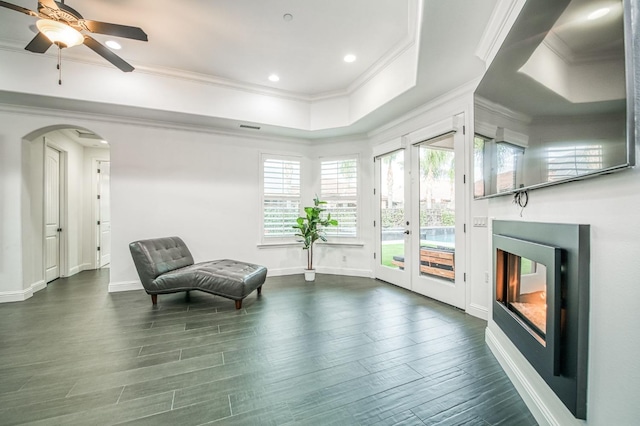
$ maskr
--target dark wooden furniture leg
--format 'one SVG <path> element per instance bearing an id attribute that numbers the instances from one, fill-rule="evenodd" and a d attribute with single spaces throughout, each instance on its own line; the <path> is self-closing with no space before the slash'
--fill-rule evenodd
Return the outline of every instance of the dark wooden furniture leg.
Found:
<path id="1" fill-rule="evenodd" d="M 242 300 L 235 300 L 235 308 L 238 309 L 236 310 L 241 309 L 242 304 Z"/>
<path id="2" fill-rule="evenodd" d="M 154 305 L 158 304 L 157 303 L 157 294 L 152 294 L 151 296 L 153 306 Z"/>
<path id="3" fill-rule="evenodd" d="M 262 287 L 263 286 L 261 286 L 257 288 L 257 294 L 260 295 L 261 295 Z"/>

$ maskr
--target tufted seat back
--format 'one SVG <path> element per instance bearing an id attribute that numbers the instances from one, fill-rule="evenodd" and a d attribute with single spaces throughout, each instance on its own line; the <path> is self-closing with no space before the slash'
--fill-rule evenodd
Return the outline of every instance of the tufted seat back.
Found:
<path id="1" fill-rule="evenodd" d="M 130 252 L 144 288 L 150 290 L 153 280 L 162 274 L 194 264 L 194 259 L 183 240 L 178 237 L 166 237 L 153 239 L 136 241 L 129 244 Z"/>

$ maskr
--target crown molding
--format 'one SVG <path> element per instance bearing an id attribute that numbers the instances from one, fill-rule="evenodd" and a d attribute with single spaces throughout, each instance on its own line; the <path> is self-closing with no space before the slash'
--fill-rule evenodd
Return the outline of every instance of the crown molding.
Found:
<path id="1" fill-rule="evenodd" d="M 498 0 L 483 34 L 476 48 L 475 54 L 479 58 L 484 61 L 487 67 L 494 58 L 520 12 L 527 0 Z"/>

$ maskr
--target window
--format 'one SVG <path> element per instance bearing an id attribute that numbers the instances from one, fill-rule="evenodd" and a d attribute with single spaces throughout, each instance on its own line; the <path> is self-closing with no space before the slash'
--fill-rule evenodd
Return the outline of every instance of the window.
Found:
<path id="1" fill-rule="evenodd" d="M 327 202 L 325 208 L 338 223 L 337 227 L 329 227 L 326 231 L 327 236 L 348 237 L 357 237 L 357 169 L 358 159 L 355 157 L 338 159 L 321 161 L 321 192 L 320 199 Z"/>
<path id="2" fill-rule="evenodd" d="M 263 176 L 262 192 L 263 220 L 263 236 L 267 238 L 278 237 L 294 237 L 295 231 L 292 227 L 300 213 L 301 198 L 300 189 L 300 160 L 295 157 L 269 156 L 264 155 L 262 160 Z"/>

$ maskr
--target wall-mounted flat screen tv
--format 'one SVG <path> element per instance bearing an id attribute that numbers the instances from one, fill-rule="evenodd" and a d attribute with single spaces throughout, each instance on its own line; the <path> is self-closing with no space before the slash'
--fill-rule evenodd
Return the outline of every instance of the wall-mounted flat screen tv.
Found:
<path id="1" fill-rule="evenodd" d="M 632 15 L 640 16 L 638 0 L 528 0 L 475 92 L 474 197 L 479 198 L 501 195 L 600 175 L 629 168 L 635 164 L 635 146 L 636 113 L 634 80 L 638 65 L 638 46 L 633 47 L 638 29 L 632 27 Z"/>

